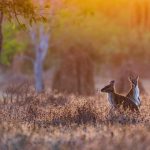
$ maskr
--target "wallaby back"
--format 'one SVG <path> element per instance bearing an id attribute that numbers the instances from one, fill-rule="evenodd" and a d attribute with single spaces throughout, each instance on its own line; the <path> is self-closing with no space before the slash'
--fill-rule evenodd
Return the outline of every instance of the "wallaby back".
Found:
<path id="1" fill-rule="evenodd" d="M 121 95 L 115 93 L 115 98 L 116 96 L 115 100 L 116 98 L 116 106 L 119 107 L 123 107 L 124 110 L 128 110 L 135 111 L 139 112 L 139 109 L 137 105 L 130 99 Z"/>

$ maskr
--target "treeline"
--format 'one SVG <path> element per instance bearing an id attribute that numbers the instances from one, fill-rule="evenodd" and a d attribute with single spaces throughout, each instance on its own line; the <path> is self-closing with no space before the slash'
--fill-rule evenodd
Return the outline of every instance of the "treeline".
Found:
<path id="1" fill-rule="evenodd" d="M 54 64 L 58 64 L 65 52 L 73 48 L 81 51 L 85 51 L 89 54 L 93 61 L 97 64 L 103 64 L 111 62 L 115 65 L 119 65 L 126 60 L 129 59 L 143 63 L 147 63 L 149 58 L 149 40 L 150 36 L 149 29 L 149 12 L 150 2 L 147 0 L 142 1 L 140 0 L 135 0 L 131 1 L 125 0 L 111 0 L 107 1 L 101 0 L 88 0 L 84 1 L 78 0 L 64 0 L 58 1 L 56 0 L 53 4 L 48 10 L 45 15 L 48 19 L 44 26 L 50 38 L 49 41 L 48 53 L 44 62 L 44 69 L 48 69 Z M 35 57 L 34 49 L 28 30 L 24 31 L 20 30 L 17 26 L 5 20 L 4 22 L 3 33 L 4 34 L 3 51 L 1 59 L 1 62 L 6 65 L 16 64 L 16 55 L 24 55 L 33 58 Z M 25 68 L 22 70 L 27 70 L 28 73 L 32 70 L 31 63 L 25 59 L 23 59 L 24 64 Z M 45 6 L 51 6 L 49 1 L 45 2 Z M 50 9 L 53 9 L 53 15 L 50 14 Z M 18 60 L 19 65 L 21 60 Z"/>

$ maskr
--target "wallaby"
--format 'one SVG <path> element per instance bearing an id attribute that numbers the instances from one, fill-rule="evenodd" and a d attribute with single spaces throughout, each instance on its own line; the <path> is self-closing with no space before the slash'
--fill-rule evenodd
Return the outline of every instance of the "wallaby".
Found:
<path id="1" fill-rule="evenodd" d="M 139 76 L 133 77 L 134 76 L 130 76 L 129 79 L 129 80 L 131 83 L 131 88 L 129 92 L 126 97 L 130 98 L 139 108 L 141 104 L 140 96 L 140 92 L 138 84 Z"/>
<path id="2" fill-rule="evenodd" d="M 114 84 L 115 86 L 115 81 L 111 81 L 109 85 L 105 86 L 102 90 L 101 88 L 101 92 L 109 93 L 108 94 L 108 99 L 112 108 L 120 108 L 122 106 L 123 109 L 125 110 L 129 109 L 128 110 L 139 112 L 139 109 L 137 105 L 131 100 L 127 97 L 125 97 L 116 93 L 115 91 Z"/>

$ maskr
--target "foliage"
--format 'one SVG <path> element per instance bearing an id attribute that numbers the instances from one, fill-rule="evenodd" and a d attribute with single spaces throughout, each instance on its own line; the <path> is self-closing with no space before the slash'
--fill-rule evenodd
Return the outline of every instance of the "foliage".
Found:
<path id="1" fill-rule="evenodd" d="M 4 33 L 3 31 L 4 37 L 3 48 L 4 50 L 1 55 L 1 63 L 9 65 L 12 61 L 13 56 L 18 53 L 19 53 L 24 50 L 26 43 L 27 45 L 26 40 L 17 37 L 22 31 L 19 32 L 19 29 L 25 29 L 28 24 L 31 25 L 34 23 L 36 23 L 38 21 L 46 22 L 46 18 L 45 18 L 42 13 L 41 15 L 39 9 L 42 9 L 42 12 L 44 12 L 46 7 L 47 8 L 48 8 L 47 5 L 42 6 L 38 3 L 35 4 L 32 0 L 28 0 L 24 1 L 20 0 L 7 0 L 3 1 L 4 0 L 0 1 L 0 11 L 3 17 L 3 14 L 9 22 L 6 22 L 4 19 Z M 17 21 L 18 25 L 16 27 L 16 23 Z M 28 20 L 28 22 L 25 21 Z"/>
<path id="2" fill-rule="evenodd" d="M 33 23 L 31 22 L 36 22 L 36 20 L 41 19 L 39 14 L 37 14 L 37 10 L 32 1 L 33 0 L 24 0 L 26 1 L 18 0 L 1 0 L 0 3 L 0 10 L 3 14 L 7 16 L 8 20 L 10 21 L 15 18 L 18 23 L 22 25 L 22 27 L 26 26 L 20 22 L 20 16 L 21 16 L 26 19 L 28 19 L 31 24 Z"/>
<path id="3" fill-rule="evenodd" d="M 56 0 L 54 4 L 54 8 L 55 10 L 52 16 L 50 16 L 50 13 L 46 13 L 46 17 L 50 19 L 48 23 L 43 27 L 51 28 L 50 32 L 48 31 L 51 36 L 51 42 L 50 47 L 46 61 L 45 65 L 48 69 L 51 63 L 56 63 L 56 60 L 60 60 L 63 53 L 68 50 L 73 46 L 82 51 L 82 47 L 85 47 L 94 61 L 97 63 L 108 63 L 113 60 L 113 64 L 120 64 L 124 58 L 125 60 L 130 58 L 131 54 L 134 58 L 138 58 L 138 60 L 148 62 L 149 52 L 149 32 L 148 28 L 140 31 L 137 23 L 135 26 L 133 21 L 137 21 L 144 12 L 144 6 L 147 8 L 145 4 L 147 0 L 144 0 L 144 3 L 140 2 L 140 0 L 133 0 L 132 2 L 127 0 L 111 0 L 107 1 L 101 0 L 84 0 L 61 0 L 63 1 Z M 34 2 L 25 12 L 30 12 L 30 14 L 34 13 L 39 12 L 39 8 L 38 3 Z M 143 11 L 137 12 L 137 3 L 140 3 L 141 7 Z M 31 14 L 26 16 L 30 18 L 28 22 L 34 23 L 34 20 Z M 149 15 L 147 11 L 149 10 L 145 9 L 146 13 L 144 18 Z M 30 0 L 27 0 L 24 6 L 31 2 Z M 149 24 L 147 20 L 142 24 Z M 22 0 L 14 0 L 19 3 Z M 32 13 L 31 8 L 35 8 Z M 43 4 L 46 8 L 47 3 Z M 115 60 L 116 56 L 120 59 Z M 30 40 L 28 44 L 30 47 Z M 16 10 L 18 7 L 16 4 Z M 18 8 L 21 9 L 22 11 L 25 9 Z M 59 6 L 56 4 L 59 3 Z M 141 16 L 140 20 L 142 21 Z M 132 20 L 135 18 L 136 20 Z M 81 45 L 81 47 L 78 46 Z"/>
<path id="4" fill-rule="evenodd" d="M 13 25 L 6 22 L 3 29 L 5 30 L 3 32 L 5 36 L 4 38 L 3 45 L 3 50 L 1 56 L 1 63 L 6 65 L 10 65 L 15 54 L 22 53 L 25 49 L 27 47 L 27 43 L 25 39 L 24 41 L 21 36 L 21 34 L 18 28 L 17 27 L 13 28 L 12 26 Z"/>
<path id="5" fill-rule="evenodd" d="M 133 26 L 133 18 L 135 14 L 138 18 L 139 17 L 136 11 L 135 12 L 137 0 L 130 1 L 126 0 L 109 0 L 111 1 L 95 0 L 93 3 L 93 0 L 80 1 L 78 0 L 71 0 L 69 1 L 65 0 L 62 8 L 57 11 L 57 15 L 55 17 L 55 25 L 52 31 L 53 35 L 52 42 L 54 46 L 49 56 L 53 53 L 61 57 L 61 53 L 68 50 L 73 46 L 82 51 L 82 47 L 86 47 L 88 52 L 90 51 L 90 54 L 94 61 L 98 62 L 103 63 L 111 61 L 115 54 L 126 59 L 131 59 L 130 54 L 139 60 L 142 61 L 141 56 L 147 60 L 149 45 L 147 41 L 149 41 L 149 30 L 139 30 L 139 26 Z M 141 14 L 144 12 L 145 2 L 144 5 L 141 1 L 141 7 L 143 11 L 139 13 Z M 140 19 L 142 23 L 142 16 Z M 119 64 L 122 62 L 120 61 L 117 63 Z M 80 43 L 81 47 L 78 46 Z M 89 47 L 91 48 L 89 51 Z"/>
<path id="6" fill-rule="evenodd" d="M 93 60 L 99 62 L 100 62 L 104 61 L 102 57 L 105 54 L 109 54 L 114 52 L 118 50 L 120 36 L 122 36 L 122 32 L 125 28 L 119 24 L 116 18 L 121 18 L 118 16 L 116 16 L 115 21 L 112 21 L 112 16 L 107 15 L 103 10 L 108 8 L 105 4 L 105 8 L 99 10 L 99 6 L 103 6 L 103 2 L 101 5 L 96 1 L 93 5 L 89 5 L 92 3 L 86 3 L 86 5 L 82 5 L 82 8 L 79 1 L 77 5 L 72 6 L 69 2 L 68 6 L 64 7 L 58 11 L 55 20 L 56 27 L 52 29 L 53 33 L 53 37 L 52 42 L 55 46 L 53 53 L 57 53 L 59 54 L 70 49 L 70 47 L 76 47 L 76 49 L 78 49 L 82 51 L 82 47 L 85 47 L 90 54 Z M 120 15 L 124 15 L 122 11 L 121 10 Z M 77 46 L 81 44 L 81 47 Z"/>

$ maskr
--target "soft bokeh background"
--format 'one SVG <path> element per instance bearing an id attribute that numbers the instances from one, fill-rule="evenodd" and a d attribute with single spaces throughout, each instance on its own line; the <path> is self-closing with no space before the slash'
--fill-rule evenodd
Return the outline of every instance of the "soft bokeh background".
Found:
<path id="1" fill-rule="evenodd" d="M 10 23 L 7 18 L 4 18 L 3 25 L 3 34 L 4 38 L 3 43 L 3 50 L 1 55 L 0 72 L 0 86 L 2 87 L 6 86 L 6 82 L 9 83 L 13 81 L 32 80 L 36 82 L 40 79 L 42 83 L 42 90 L 44 87 L 63 92 L 90 95 L 110 79 L 116 79 L 118 88 L 118 91 L 123 92 L 129 88 L 120 89 L 119 85 L 129 84 L 127 79 L 129 74 L 136 74 L 140 75 L 142 83 L 145 89 L 148 87 L 148 82 L 150 71 L 149 72 L 150 64 L 149 65 L 150 47 L 150 2 L 147 0 L 97 0 L 58 0 L 50 1 L 48 0 L 43 3 L 47 6 L 45 10 L 40 11 L 41 14 L 46 16 L 47 20 L 45 23 L 41 23 L 33 24 L 32 27 L 27 26 L 26 30 L 21 30 L 17 23 Z M 43 66 L 43 71 L 39 69 L 39 75 L 44 75 L 39 78 L 36 75 L 34 65 L 37 59 L 37 52 L 40 47 L 44 54 L 45 55 L 40 65 Z M 39 5 L 40 1 L 35 0 L 34 4 Z M 123 84 L 120 81 L 125 80 Z M 83 89 L 86 85 L 87 89 Z M 36 91 L 42 91 L 40 89 Z M 39 66 L 38 61 L 37 64 Z"/>

